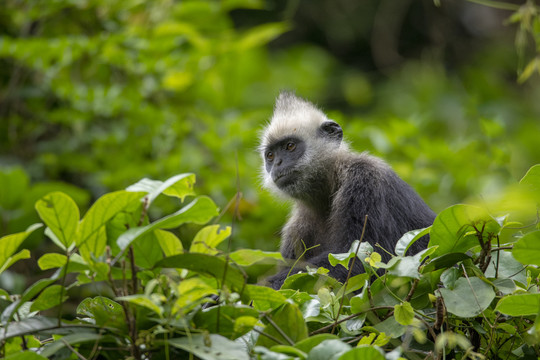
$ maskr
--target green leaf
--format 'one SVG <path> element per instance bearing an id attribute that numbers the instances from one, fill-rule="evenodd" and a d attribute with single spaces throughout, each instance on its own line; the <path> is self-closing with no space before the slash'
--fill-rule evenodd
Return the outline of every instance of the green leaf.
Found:
<path id="1" fill-rule="evenodd" d="M 42 349 L 40 353 L 44 356 L 51 357 L 70 345 L 72 346 L 84 343 L 92 342 L 93 343 L 98 343 L 103 339 L 104 335 L 86 330 L 82 329 L 77 332 L 77 333 L 64 336 L 57 340 L 51 343 L 46 344 Z"/>
<path id="2" fill-rule="evenodd" d="M 137 192 L 147 192 L 148 205 L 152 203 L 156 197 L 163 193 L 168 196 L 178 197 L 183 201 L 186 196 L 191 196 L 195 195 L 193 188 L 195 181 L 195 175 L 191 173 L 184 174 L 180 174 L 172 177 L 163 182 L 164 181 L 153 180 L 145 178 L 127 188 L 126 191 Z"/>
<path id="3" fill-rule="evenodd" d="M 34 224 L 27 228 L 26 231 L 8 235 L 0 238 L 0 274 L 10 266 L 17 261 L 21 259 L 28 258 L 30 254 L 29 254 L 28 250 L 24 251 L 24 250 L 14 255 L 18 248 L 29 235 L 34 231 L 42 226 L 42 224 Z"/>
<path id="4" fill-rule="evenodd" d="M 30 252 L 29 250 L 25 249 L 24 249 L 19 252 L 15 254 L 8 258 L 0 268 L 0 274 L 5 270 L 12 266 L 14 263 L 18 261 L 23 259 L 27 259 L 31 257 Z"/>
<path id="5" fill-rule="evenodd" d="M 28 350 L 22 352 L 10 355 L 4 358 L 4 360 L 47 360 L 48 358 L 38 354 L 37 353 L 33 351 Z"/>
<path id="6" fill-rule="evenodd" d="M 346 352 L 339 357 L 338 360 L 385 360 L 385 358 L 381 351 L 374 347 L 369 345 L 359 345 L 359 346 Z"/>
<path id="7" fill-rule="evenodd" d="M 48 194 L 40 199 L 36 204 L 35 207 L 41 218 L 56 236 L 56 237 L 66 249 L 74 242 L 79 219 L 79 210 L 75 202 L 67 195 L 61 192 L 54 192 Z"/>
<path id="8" fill-rule="evenodd" d="M 348 271 L 350 260 L 354 258 L 355 254 L 351 252 L 347 252 L 349 253 L 340 253 L 336 254 L 330 253 L 328 255 L 328 259 L 331 265 L 335 267 L 335 266 L 339 264 L 346 268 Z"/>
<path id="9" fill-rule="evenodd" d="M 246 289 L 249 297 L 253 302 L 253 307 L 260 311 L 265 311 L 279 307 L 287 301 L 287 298 L 280 293 L 280 292 L 268 287 L 256 285 L 247 285 Z"/>
<path id="10" fill-rule="evenodd" d="M 205 254 L 195 253 L 186 253 L 165 258 L 158 262 L 155 267 L 181 268 L 190 270 L 215 277 L 218 281 L 222 281 L 226 263 L 226 261 L 222 258 Z M 227 276 L 225 282 L 231 290 L 239 292 L 243 290 L 245 283 L 245 278 L 243 274 L 240 270 L 229 263 L 227 266 Z"/>
<path id="11" fill-rule="evenodd" d="M 38 265 L 41 270 L 47 270 L 51 269 L 64 267 L 67 263 L 67 259 L 66 255 L 55 253 L 47 253 L 42 256 L 38 261 Z M 88 267 L 80 255 L 74 254 L 70 256 L 68 268 L 68 273 L 76 272 L 80 272 L 88 269 Z"/>
<path id="12" fill-rule="evenodd" d="M 38 316 L 35 316 L 30 318 L 19 320 L 21 321 L 12 322 L 1 331 L 0 332 L 0 341 L 14 337 L 21 336 L 38 333 L 42 331 L 47 331 L 54 330 L 58 332 L 60 331 L 59 328 L 58 319 Z M 78 328 L 74 326 L 71 330 L 77 330 Z"/>
<path id="13" fill-rule="evenodd" d="M 513 257 L 520 262 L 525 265 L 535 265 L 540 266 L 540 230 L 536 230 L 526 234 L 514 244 L 512 252 Z"/>
<path id="14" fill-rule="evenodd" d="M 242 305 L 222 305 L 212 307 L 202 312 L 197 312 L 194 318 L 194 321 L 199 329 L 204 329 L 211 333 L 217 333 L 232 340 L 237 338 L 252 330 L 255 325 L 259 320 L 259 312 L 251 307 Z M 219 317 L 219 327 L 218 324 L 218 315 Z"/>
<path id="15" fill-rule="evenodd" d="M 120 301 L 124 301 L 140 306 L 144 307 L 150 310 L 155 313 L 161 318 L 163 314 L 163 308 L 154 302 L 149 296 L 142 294 L 136 294 L 132 295 L 124 296 L 116 298 L 116 300 Z"/>
<path id="16" fill-rule="evenodd" d="M 308 360 L 333 360 L 337 359 L 344 353 L 350 350 L 351 346 L 347 344 L 340 340 L 334 339 L 324 340 L 318 345 L 314 347 L 309 351 L 308 356 Z"/>
<path id="17" fill-rule="evenodd" d="M 477 277 L 471 277 L 469 278 L 461 278 L 456 281 L 453 290 L 442 288 L 438 290 L 443 298 L 448 312 L 460 317 L 467 318 L 473 317 L 482 313 L 491 303 L 495 297 L 495 293 L 492 287 Z"/>
<path id="18" fill-rule="evenodd" d="M 537 315 L 540 311 L 540 293 L 534 293 L 530 294 L 523 294 L 509 295 L 502 298 L 496 305 L 495 310 L 507 315 L 517 317 L 522 316 Z"/>
<path id="19" fill-rule="evenodd" d="M 260 250 L 248 249 L 240 249 L 229 254 L 231 259 L 237 264 L 243 266 L 248 266 L 256 264 L 258 262 L 269 260 L 270 263 L 277 264 L 280 260 L 284 260 L 280 252 L 268 252 Z"/>
<path id="20" fill-rule="evenodd" d="M 311 336 L 296 343 L 295 346 L 298 349 L 306 353 L 309 353 L 313 348 L 321 343 L 326 340 L 339 340 L 338 336 L 331 334 L 316 334 L 318 335 Z"/>
<path id="21" fill-rule="evenodd" d="M 190 248 L 190 252 L 194 252 L 210 254 L 216 254 L 217 252 L 216 247 L 222 242 L 230 236 L 231 232 L 231 227 L 220 228 L 220 225 L 211 225 L 203 228 L 196 234 L 194 238 Z"/>
<path id="22" fill-rule="evenodd" d="M 127 248 L 134 240 L 148 233 L 157 229 L 170 229 L 178 227 L 187 222 L 199 224 L 205 224 L 212 218 L 218 215 L 217 207 L 211 199 L 207 197 L 198 197 L 178 211 L 170 215 L 156 221 L 146 226 L 134 228 L 130 229 L 120 236 L 117 241 L 118 246 L 123 250 Z"/>
<path id="23" fill-rule="evenodd" d="M 402 336 L 407 331 L 407 326 L 399 324 L 394 317 L 390 317 L 385 320 L 381 322 L 374 325 L 374 328 L 381 333 L 383 333 L 392 338 L 398 338 Z"/>
<path id="24" fill-rule="evenodd" d="M 413 256 L 407 256 L 403 257 L 399 256 L 394 257 L 386 264 L 380 264 L 379 267 L 387 270 L 389 274 L 402 277 L 406 277 L 419 279 L 420 275 L 418 271 L 423 255 L 423 251 Z"/>
<path id="25" fill-rule="evenodd" d="M 138 238 L 132 242 L 132 246 L 135 258 L 135 264 L 139 267 L 145 269 L 151 269 L 157 261 L 163 259 L 163 254 L 160 248 L 156 243 L 158 242 L 154 235 L 155 232 L 150 232 Z"/>
<path id="26" fill-rule="evenodd" d="M 284 305 L 275 311 L 267 315 L 272 319 L 273 324 L 264 321 L 266 325 L 264 332 L 279 340 L 284 344 L 289 344 L 287 340 L 283 337 L 282 332 L 293 342 L 297 342 L 308 337 L 308 330 L 301 311 L 295 304 L 285 303 Z M 269 347 L 277 344 L 275 341 L 267 337 L 262 336 L 257 340 L 257 345 Z M 280 332 L 277 328 L 281 330 Z"/>
<path id="27" fill-rule="evenodd" d="M 423 274 L 437 270 L 449 268 L 453 266 L 459 262 L 470 258 L 471 257 L 463 253 L 448 253 L 435 258 L 434 258 L 425 265 L 422 269 Z"/>
<path id="28" fill-rule="evenodd" d="M 430 232 L 432 226 L 421 229 L 418 229 L 410 231 L 404 234 L 397 242 L 395 247 L 395 251 L 396 255 L 400 256 L 404 256 L 411 245 L 413 245 L 417 240 L 426 235 Z"/>
<path id="29" fill-rule="evenodd" d="M 468 205 L 463 205 L 459 204 L 450 207 L 442 211 L 435 219 L 430 232 L 430 236 L 429 247 L 438 246 L 432 256 L 439 256 L 450 253 L 464 253 L 472 247 L 479 244 L 476 236 L 466 234 L 473 230 L 473 223 L 480 229 L 485 225 L 484 233 L 498 233 L 501 228 L 497 220 L 492 217 L 482 208 Z"/>
<path id="30" fill-rule="evenodd" d="M 78 306 L 76 310 L 77 314 L 87 317 L 92 320 L 88 322 L 94 323 L 98 326 L 109 327 L 123 331 L 127 330 L 126 320 L 122 306 L 118 303 L 106 297 L 100 296 L 95 296 L 97 297 L 84 299 Z"/>
<path id="31" fill-rule="evenodd" d="M 140 203 L 140 200 L 144 194 L 139 192 L 118 191 L 103 195 L 95 202 L 85 215 L 82 220 L 79 227 L 79 234 L 76 244 L 81 251 L 81 254 L 85 260 L 91 260 L 91 254 L 96 257 L 100 256 L 105 252 L 106 240 L 105 224 L 117 214 L 130 208 Z"/>
<path id="32" fill-rule="evenodd" d="M 529 62 L 521 73 L 518 78 L 518 83 L 523 83 L 529 79 L 535 71 L 540 72 L 540 58 L 536 57 Z"/>
<path id="33" fill-rule="evenodd" d="M 41 311 L 46 310 L 59 305 L 64 302 L 68 299 L 66 289 L 60 285 L 51 285 L 43 290 L 36 300 L 32 304 L 30 310 L 33 311 Z"/>
<path id="34" fill-rule="evenodd" d="M 411 325 L 413 321 L 414 317 L 414 311 L 410 303 L 406 301 L 401 304 L 395 305 L 394 308 L 394 315 L 395 319 L 399 324 L 404 325 Z"/>
<path id="35" fill-rule="evenodd" d="M 12 210 L 18 208 L 22 202 L 22 200 L 28 190 L 29 178 L 25 171 L 20 168 L 12 168 L 6 170 L 0 171 L 0 208 Z"/>
<path id="36" fill-rule="evenodd" d="M 168 340 L 168 343 L 172 346 L 183 350 L 193 354 L 203 360 L 247 360 L 251 359 L 242 344 L 230 340 L 220 335 L 214 334 L 204 335 L 206 334 L 193 334 L 189 337 L 175 338 Z"/>
<path id="37" fill-rule="evenodd" d="M 254 47 L 258 47 L 276 38 L 280 35 L 289 30 L 290 26 L 286 24 L 282 23 L 269 23 L 253 27 L 247 31 L 245 35 L 236 43 L 238 51 L 245 51 L 249 49 Z"/>
<path id="38" fill-rule="evenodd" d="M 158 229 L 154 231 L 154 235 L 157 239 L 163 252 L 167 257 L 183 253 L 183 247 L 182 243 L 174 233 L 164 230 Z"/>

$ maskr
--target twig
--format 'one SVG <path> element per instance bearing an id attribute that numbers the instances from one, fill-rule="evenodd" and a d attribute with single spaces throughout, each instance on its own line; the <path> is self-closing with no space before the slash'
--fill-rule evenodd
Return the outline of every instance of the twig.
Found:
<path id="1" fill-rule="evenodd" d="M 288 335 L 269 317 L 267 313 L 264 313 L 263 316 L 274 328 L 290 345 L 294 345 L 294 341 L 292 341 Z"/>
<path id="2" fill-rule="evenodd" d="M 343 288 L 343 292 L 341 300 L 339 309 L 335 319 L 335 321 L 337 321 L 341 312 L 343 305 L 344 302 L 346 289 L 348 285 L 348 282 L 351 276 L 358 254 L 360 248 L 360 244 L 362 243 L 365 232 L 366 226 L 368 220 L 368 216 L 366 213 L 365 217 L 361 235 L 356 250 L 355 255 L 352 260 Z M 333 333 L 337 324 L 336 322 L 333 327 L 331 333 Z"/>
<path id="3" fill-rule="evenodd" d="M 262 335 L 272 340 L 281 345 L 285 345 L 282 341 L 275 337 L 271 335 L 264 332 L 263 331 L 256 328 L 253 328 L 253 330 L 261 335 Z"/>

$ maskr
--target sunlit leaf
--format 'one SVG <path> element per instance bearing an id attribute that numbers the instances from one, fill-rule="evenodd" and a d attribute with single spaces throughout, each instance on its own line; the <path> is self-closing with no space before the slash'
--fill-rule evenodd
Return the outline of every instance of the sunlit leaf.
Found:
<path id="1" fill-rule="evenodd" d="M 535 315 L 540 312 L 540 293 L 535 293 L 531 294 L 523 294 L 509 295 L 502 298 L 497 304 L 495 310 L 507 315 L 512 316 L 522 316 Z"/>
<path id="2" fill-rule="evenodd" d="M 154 231 L 154 235 L 157 239 L 162 250 L 167 257 L 183 253 L 183 247 L 182 243 L 178 237 L 171 232 L 164 230 L 158 229 Z"/>
<path id="3" fill-rule="evenodd" d="M 161 194 L 177 197 L 183 201 L 185 197 L 195 195 L 193 188 L 193 184 L 195 183 L 195 175 L 190 173 L 180 174 L 172 177 L 164 181 L 153 180 L 145 178 L 125 189 L 128 191 L 135 192 L 148 192 L 147 198 L 149 204 L 153 202 L 155 198 Z"/>
<path id="4" fill-rule="evenodd" d="M 514 244 L 512 252 L 513 257 L 517 260 L 523 264 L 529 264 L 536 265 L 540 266 L 540 229 L 526 234 Z"/>
<path id="5" fill-rule="evenodd" d="M 56 237 L 66 249 L 75 241 L 75 235 L 79 220 L 79 210 L 75 202 L 67 195 L 61 192 L 54 192 L 48 194 L 42 198 L 36 203 L 35 207 L 41 218 L 56 236 Z"/>
<path id="6" fill-rule="evenodd" d="M 410 303 L 408 302 L 404 302 L 401 304 L 395 305 L 394 308 L 394 316 L 397 322 L 402 325 L 411 325 L 413 321 L 414 317 L 414 311 Z"/>
<path id="7" fill-rule="evenodd" d="M 211 199 L 203 196 L 195 199 L 190 203 L 174 213 L 145 226 L 130 229 L 123 234 L 118 238 L 117 243 L 121 250 L 125 249 L 136 239 L 148 233 L 157 229 L 170 229 L 175 228 L 187 222 L 199 224 L 203 224 L 207 222 L 213 217 L 218 215 L 218 209 Z"/>
<path id="8" fill-rule="evenodd" d="M 230 236 L 231 232 L 231 227 L 227 227 L 223 228 L 219 225 L 211 225 L 203 228 L 196 234 L 193 240 L 190 248 L 190 252 L 195 252 L 211 254 L 216 254 L 217 252 L 216 247 L 222 242 Z"/>
<path id="9" fill-rule="evenodd" d="M 15 262 L 21 259 L 28 258 L 29 254 L 28 250 L 23 250 L 18 253 L 14 255 L 18 248 L 29 235 L 34 231 L 42 226 L 42 224 L 35 224 L 28 227 L 26 231 L 13 234 L 5 236 L 0 239 L 0 274 Z"/>

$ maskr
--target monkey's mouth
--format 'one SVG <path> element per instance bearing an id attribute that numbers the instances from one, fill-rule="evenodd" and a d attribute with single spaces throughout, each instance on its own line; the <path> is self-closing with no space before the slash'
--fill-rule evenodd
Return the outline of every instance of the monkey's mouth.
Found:
<path id="1" fill-rule="evenodd" d="M 276 185 L 280 188 L 282 189 L 287 187 L 293 185 L 297 179 L 297 176 L 295 172 L 291 171 L 292 172 L 283 172 L 273 176 L 273 180 Z"/>

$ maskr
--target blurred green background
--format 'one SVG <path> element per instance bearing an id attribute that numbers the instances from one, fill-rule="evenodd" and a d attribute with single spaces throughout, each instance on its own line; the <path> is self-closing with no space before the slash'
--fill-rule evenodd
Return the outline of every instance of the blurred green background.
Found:
<path id="1" fill-rule="evenodd" d="M 124 188 L 144 177 L 163 180 L 178 173 L 193 172 L 197 175 L 196 192 L 210 195 L 223 210 L 238 190 L 243 194 L 233 236 L 233 246 L 277 250 L 280 229 L 289 208 L 261 188 L 259 178 L 260 159 L 256 151 L 258 133 L 271 115 L 274 99 L 280 90 L 289 89 L 319 105 L 341 125 L 353 149 L 381 156 L 438 211 L 458 202 L 484 200 L 519 180 L 530 166 L 540 161 L 540 81 L 534 70 L 522 84 L 517 76 L 536 55 L 535 40 L 540 42 L 540 22 L 537 15 L 507 21 L 517 8 L 513 4 L 508 11 L 463 0 L 427 0 L 304 0 L 292 1 L 226 0 L 222 1 L 128 0 L 2 0 L 0 12 L 0 236 L 23 229 L 38 219 L 33 208 L 35 201 L 50 190 L 65 190 L 84 208 L 103 193 Z M 155 218 L 179 205 L 162 198 L 151 214 Z M 219 222 L 230 225 L 233 211 L 229 210 Z"/>

